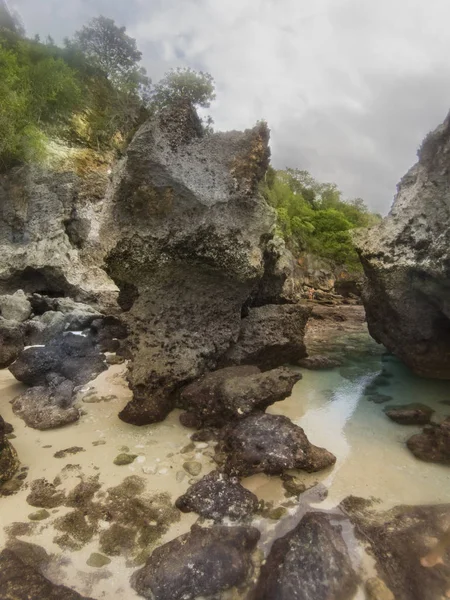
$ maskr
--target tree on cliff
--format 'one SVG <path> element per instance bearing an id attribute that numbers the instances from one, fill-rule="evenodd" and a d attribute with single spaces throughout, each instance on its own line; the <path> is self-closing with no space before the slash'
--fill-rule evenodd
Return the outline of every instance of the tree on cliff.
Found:
<path id="1" fill-rule="evenodd" d="M 180 100 L 189 100 L 194 106 L 202 108 L 209 108 L 210 104 L 215 98 L 215 85 L 213 77 L 208 73 L 202 72 L 198 72 L 190 68 L 177 68 L 169 71 L 156 85 L 153 94 L 152 101 L 157 108 L 161 108 L 175 103 Z"/>
<path id="2" fill-rule="evenodd" d="M 150 85 L 150 80 L 147 76 L 144 68 L 139 65 L 143 55 L 137 48 L 136 40 L 127 35 L 125 27 L 118 27 L 112 19 L 101 16 L 91 20 L 89 24 L 76 33 L 73 41 L 67 41 L 66 45 L 72 44 L 81 51 L 91 65 L 103 72 L 115 88 L 123 91 L 134 92 L 142 96 L 147 92 Z"/>

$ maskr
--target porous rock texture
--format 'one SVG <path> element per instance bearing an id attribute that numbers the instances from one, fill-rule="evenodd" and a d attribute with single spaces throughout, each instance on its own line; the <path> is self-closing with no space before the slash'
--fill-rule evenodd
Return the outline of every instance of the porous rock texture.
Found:
<path id="1" fill-rule="evenodd" d="M 213 471 L 188 488 L 186 492 L 176 500 L 176 507 L 183 512 L 195 512 L 205 518 L 219 522 L 225 518 L 233 520 L 241 520 L 246 518 L 256 511 L 258 504 L 258 499 L 255 495 L 240 484 L 237 478 L 231 477 L 217 471 Z"/>
<path id="2" fill-rule="evenodd" d="M 14 475 L 19 467 L 19 462 L 16 451 L 6 437 L 9 430 L 8 426 L 0 415 L 0 484 L 1 484 L 11 479 Z"/>
<path id="3" fill-rule="evenodd" d="M 334 465 L 337 457 L 325 449 L 317 447 L 310 443 L 302 428 L 296 425 L 286 416 L 263 413 L 259 413 L 250 416 L 236 424 L 230 424 L 221 431 L 221 443 L 217 449 L 219 461 L 220 453 L 224 452 L 226 456 L 224 467 L 225 472 L 241 477 L 263 472 L 269 475 L 279 475 L 290 469 L 300 469 L 309 472 L 315 472 Z"/>
<path id="4" fill-rule="evenodd" d="M 217 526 L 210 528 L 204 528 L 194 525 L 189 533 L 183 535 L 155 549 L 143 568 L 132 575 L 132 585 L 140 595 L 153 600 L 193 600 L 199 597 L 219 597 L 220 592 L 248 583 L 254 571 L 252 555 L 260 535 L 257 529 L 250 527 L 231 527 Z"/>
<path id="5" fill-rule="evenodd" d="M 447 545 L 442 543 L 438 556 L 439 560 L 434 566 L 424 567 L 420 561 L 437 547 L 438 541 L 448 534 L 450 526 L 450 505 L 446 504 L 437 505 L 399 506 L 387 511 L 376 511 L 370 506 L 372 502 L 350 496 L 342 502 L 343 509 L 349 515 L 364 543 L 368 544 L 371 555 L 375 558 L 377 571 L 392 592 L 396 600 L 434 600 L 448 597 L 450 574 L 450 563 Z"/>
<path id="6" fill-rule="evenodd" d="M 259 368 L 252 366 L 238 366 L 225 368 L 209 373 L 187 386 L 181 391 L 178 405 L 196 417 L 200 424 L 204 426 L 220 427 L 231 421 L 241 419 L 256 411 L 263 411 L 272 404 L 283 400 L 289 396 L 295 383 L 301 379 L 300 374 L 286 367 L 282 367 L 261 373 Z"/>
<path id="7" fill-rule="evenodd" d="M 14 552 L 8 549 L 4 549 L 0 554 L 0 600 L 88 600 L 92 600 L 78 593 L 63 585 L 57 585 L 53 583 L 41 574 L 34 566 L 27 564 Z"/>
<path id="8" fill-rule="evenodd" d="M 134 398 L 119 415 L 124 421 L 141 425 L 164 419 L 174 405 L 173 393 L 180 387 L 216 367 L 231 345 L 242 335 L 241 316 L 258 292 L 266 264 L 265 252 L 274 233 L 275 213 L 258 194 L 258 185 L 269 165 L 268 128 L 263 123 L 248 131 L 205 135 L 194 109 L 188 104 L 181 104 L 162 112 L 140 128 L 115 172 L 111 192 L 99 236 L 109 240 L 110 250 L 106 258 L 108 272 L 120 288 L 119 303 L 127 311 L 131 335 L 129 348 L 133 357 L 129 379 Z M 254 350 L 250 359 L 238 361 L 272 366 L 278 366 L 288 359 L 304 356 L 302 333 L 308 309 L 287 306 L 295 312 L 290 321 L 294 329 L 277 348 L 272 340 L 272 356 L 277 350 L 278 358 L 266 359 L 262 349 Z M 288 273 L 281 273 L 276 288 L 281 294 Z M 269 301 L 276 301 L 272 288 Z M 287 342 L 291 352 L 282 352 Z M 286 306 L 276 305 L 276 312 Z"/>
<path id="9" fill-rule="evenodd" d="M 338 524 L 334 524 L 329 515 L 318 513 L 310 513 L 305 516 L 297 527 L 283 537 L 276 540 L 262 569 L 260 578 L 251 600 L 351 600 L 354 596 L 357 586 L 357 577 L 353 569 L 347 549 Z"/>
<path id="10" fill-rule="evenodd" d="M 4 368 L 7 367 L 15 361 L 25 346 L 25 340 L 24 329 L 21 324 L 15 321 L 11 321 L 0 318 L 0 368 Z"/>
<path id="11" fill-rule="evenodd" d="M 424 461 L 450 465 L 450 416 L 440 424 L 432 424 L 424 428 L 422 432 L 414 435 L 407 440 L 407 446 L 412 453 L 419 459 Z"/>
<path id="12" fill-rule="evenodd" d="M 448 166 L 448 158 L 450 150 L 450 115 L 440 126 L 426 137 L 418 153 L 419 161 L 402 179 L 390 213 L 380 224 L 357 236 L 356 242 L 367 279 L 363 295 L 369 329 L 372 336 L 395 354 L 415 372 L 426 377 L 450 379 L 450 170 Z"/>
<path id="13" fill-rule="evenodd" d="M 19 166 L 0 176 L 0 294 L 10 294 L 22 289 L 25 293 L 44 292 L 61 296 L 70 296 L 77 300 L 92 302 L 98 306 L 111 306 L 117 295 L 117 288 L 101 268 L 102 260 L 101 244 L 96 231 L 107 187 L 109 182 L 108 171 L 111 162 L 107 157 L 86 149 L 82 150 L 69 148 L 60 143 L 50 143 L 48 149 L 48 158 L 44 165 Z M 4 308 L 0 299 L 2 313 Z"/>

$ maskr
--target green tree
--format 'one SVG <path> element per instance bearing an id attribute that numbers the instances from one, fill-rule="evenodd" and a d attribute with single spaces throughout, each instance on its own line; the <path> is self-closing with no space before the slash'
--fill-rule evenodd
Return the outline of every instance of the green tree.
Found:
<path id="1" fill-rule="evenodd" d="M 112 19 L 101 16 L 91 20 L 89 24 L 85 26 L 75 34 L 73 42 L 65 42 L 69 45 L 72 43 L 83 53 L 92 66 L 101 70 L 116 89 L 130 93 L 136 93 L 143 96 L 147 93 L 150 81 L 144 68 L 139 65 L 143 54 L 137 48 L 136 40 L 127 35 L 125 27 L 118 27 Z"/>
<path id="2" fill-rule="evenodd" d="M 152 98 L 153 103 L 156 108 L 160 109 L 177 102 L 181 100 L 189 100 L 195 107 L 208 108 L 216 96 L 214 79 L 209 73 L 199 72 L 189 68 L 179 68 L 170 70 L 155 86 Z"/>

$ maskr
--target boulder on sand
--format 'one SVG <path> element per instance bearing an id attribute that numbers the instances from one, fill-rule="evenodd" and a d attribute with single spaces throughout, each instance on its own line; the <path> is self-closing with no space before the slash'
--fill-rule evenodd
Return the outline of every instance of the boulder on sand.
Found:
<path id="1" fill-rule="evenodd" d="M 6 436 L 9 430 L 8 424 L 7 424 L 0 415 L 0 484 L 10 480 L 19 468 L 19 461 L 16 452 Z"/>
<path id="2" fill-rule="evenodd" d="M 424 461 L 450 465 L 450 416 L 439 425 L 433 424 L 425 427 L 421 433 L 414 435 L 407 440 L 407 446 L 412 453 L 419 459 Z"/>

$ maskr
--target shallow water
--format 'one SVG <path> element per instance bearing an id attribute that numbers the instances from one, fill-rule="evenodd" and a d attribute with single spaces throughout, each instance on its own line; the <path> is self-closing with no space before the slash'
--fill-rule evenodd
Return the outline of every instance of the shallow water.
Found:
<path id="1" fill-rule="evenodd" d="M 378 391 L 394 398 L 389 404 L 425 403 L 435 410 L 434 419 L 438 421 L 450 414 L 450 406 L 441 402 L 450 399 L 449 382 L 427 381 L 414 376 L 394 358 L 381 355 L 381 350 L 364 333 L 340 338 L 334 345 L 335 353 L 347 356 L 343 367 L 327 371 L 302 371 L 303 379 L 296 385 L 290 398 L 270 408 L 269 412 L 286 415 L 303 428 L 313 444 L 326 447 L 338 457 L 334 469 L 318 474 L 300 475 L 310 489 L 300 496 L 299 502 L 286 498 L 279 478 L 260 475 L 245 479 L 243 483 L 261 498 L 287 508 L 286 517 L 279 521 L 257 517 L 253 523 L 263 531 L 263 545 L 267 551 L 272 540 L 296 524 L 304 512 L 311 509 L 332 510 L 349 494 L 378 499 L 382 509 L 401 504 L 438 503 L 448 501 L 450 490 L 450 468 L 418 461 L 406 448 L 405 440 L 421 428 L 395 424 L 384 415 L 383 406 L 369 402 L 364 389 L 382 370 L 392 375 Z M 189 453 L 179 453 L 190 441 L 191 431 L 179 426 L 177 410 L 162 424 L 138 428 L 125 424 L 117 418 L 118 412 L 130 398 L 130 393 L 124 381 L 124 366 L 113 366 L 90 385 L 101 396 L 116 396 L 107 402 L 85 403 L 80 393 L 80 404 L 86 413 L 78 423 L 58 430 L 40 432 L 28 428 L 12 414 L 9 402 L 22 388 L 7 371 L 0 371 L 0 414 L 15 427 L 16 439 L 12 440 L 22 463 L 30 468 L 25 486 L 15 495 L 1 498 L 0 525 L 0 548 L 6 543 L 9 534 L 4 529 L 14 522 L 29 522 L 28 515 L 37 510 L 26 503 L 30 482 L 43 476 L 50 481 L 63 472 L 62 488 L 71 489 L 83 477 L 97 474 L 104 489 L 117 485 L 130 474 L 143 476 L 148 494 L 168 492 L 173 501 L 188 488 L 189 482 L 202 476 L 215 467 L 211 457 L 213 447 L 199 444 Z M 49 518 L 36 524 L 32 533 L 20 539 L 38 544 L 56 556 L 45 572 L 54 582 L 63 583 L 95 598 L 137 598 L 129 586 L 129 578 L 135 567 L 123 557 L 112 557 L 112 563 L 100 569 L 87 566 L 86 561 L 91 553 L 98 551 L 98 537 L 78 551 L 63 551 L 53 540 L 55 536 L 54 519 L 69 511 L 62 507 L 53 510 Z M 163 543 L 189 530 L 196 517 L 193 513 L 181 515 L 180 521 L 174 523 L 157 543 Z M 370 574 L 372 561 L 358 549 L 350 531 L 344 531 L 356 565 Z M 124 446 L 138 456 L 132 465 L 116 466 L 112 462 Z M 195 479 L 185 473 L 182 465 L 187 459 L 202 463 L 202 473 Z M 54 452 L 72 446 L 82 447 L 85 451 L 62 459 L 54 458 Z M 80 465 L 69 477 L 63 469 L 68 464 Z M 105 441 L 104 445 L 92 446 L 100 440 Z"/>

